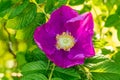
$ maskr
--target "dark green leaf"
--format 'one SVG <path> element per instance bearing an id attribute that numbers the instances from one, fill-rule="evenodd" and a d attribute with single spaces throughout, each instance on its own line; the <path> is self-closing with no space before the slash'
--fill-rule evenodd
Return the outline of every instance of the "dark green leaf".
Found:
<path id="1" fill-rule="evenodd" d="M 11 0 L 0 0 L 0 13 L 5 10 L 11 7 L 12 5 L 12 4 Z"/>
<path id="2" fill-rule="evenodd" d="M 21 70 L 23 74 L 28 74 L 36 71 L 40 71 L 38 72 L 43 71 L 41 73 L 46 70 L 47 70 L 47 63 L 45 63 L 42 61 L 38 61 L 34 62 L 31 62 L 24 65 Z"/>
<path id="3" fill-rule="evenodd" d="M 45 7 L 45 11 L 46 13 L 50 13 L 54 10 L 55 0 L 47 0 Z"/>
<path id="4" fill-rule="evenodd" d="M 106 55 L 112 53 L 112 51 L 108 49 L 104 48 L 102 50 L 102 54 Z"/>
<path id="5" fill-rule="evenodd" d="M 81 78 L 79 74 L 80 73 L 76 73 L 78 72 L 74 70 L 76 69 L 71 68 L 67 69 L 63 69 L 58 67 L 56 67 L 54 71 L 54 76 L 57 77 L 62 78 L 64 80 L 80 80 Z"/>
<path id="6" fill-rule="evenodd" d="M 21 4 L 18 5 L 17 3 L 14 7 L 11 8 L 10 14 L 8 18 L 10 19 L 15 17 L 21 13 L 27 6 L 29 2 L 28 0 L 25 0 L 21 3 L 20 1 Z"/>
<path id="7" fill-rule="evenodd" d="M 85 0 L 70 0 L 69 4 L 72 5 L 78 5 L 83 4 Z"/>
<path id="8" fill-rule="evenodd" d="M 25 58 L 27 61 L 28 62 L 36 61 L 41 60 L 47 63 L 48 61 L 48 60 L 44 53 L 38 48 L 34 49 L 32 52 L 28 52 L 25 54 Z"/>
<path id="9" fill-rule="evenodd" d="M 87 58 L 85 61 L 85 64 L 88 64 L 86 63 L 91 64 L 95 64 L 109 59 L 104 56 L 95 56 L 91 58 Z"/>
<path id="10" fill-rule="evenodd" d="M 39 4 L 46 2 L 46 0 L 37 0 L 35 1 Z"/>
<path id="11" fill-rule="evenodd" d="M 120 17 L 120 5 L 119 5 L 116 11 L 116 12 Z"/>
<path id="12" fill-rule="evenodd" d="M 120 24 L 120 19 L 118 15 L 116 14 L 115 14 L 108 16 L 108 17 L 105 23 L 105 27 L 110 27 L 115 26 L 119 24 Z"/>
<path id="13" fill-rule="evenodd" d="M 62 80 L 64 79 L 58 78 L 52 78 L 52 80 Z"/>
<path id="14" fill-rule="evenodd" d="M 115 62 L 120 63 L 120 51 L 119 51 L 113 55 L 112 58 Z"/>
<path id="15" fill-rule="evenodd" d="M 96 80 L 120 80 L 120 64 L 114 62 L 110 60 L 106 60 L 108 61 L 101 62 L 91 66 L 90 71 L 92 74 L 93 79 Z"/>
<path id="16" fill-rule="evenodd" d="M 92 7 L 90 6 L 92 5 L 84 5 L 83 9 L 78 11 L 78 13 L 81 13 L 79 14 L 84 13 L 90 11 Z"/>
<path id="17" fill-rule="evenodd" d="M 0 13 L 0 17 L 4 17 L 6 14 L 7 13 L 11 10 L 9 9 L 7 9 L 1 12 Z"/>
<path id="18" fill-rule="evenodd" d="M 107 73 L 100 73 L 92 72 L 93 79 L 96 80 L 120 80 L 120 75 L 119 74 Z"/>
<path id="19" fill-rule="evenodd" d="M 6 27 L 16 29 L 21 29 L 27 26 L 32 22 L 36 15 L 36 5 L 32 3 L 30 3 L 19 15 L 12 19 L 9 19 L 6 25 Z"/>
<path id="20" fill-rule="evenodd" d="M 42 74 L 38 73 L 34 74 L 30 74 L 22 77 L 20 80 L 48 80 L 46 76 Z"/>

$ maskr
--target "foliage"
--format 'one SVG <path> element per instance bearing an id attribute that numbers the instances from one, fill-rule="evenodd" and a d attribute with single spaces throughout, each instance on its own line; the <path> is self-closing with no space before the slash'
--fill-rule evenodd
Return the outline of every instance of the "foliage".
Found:
<path id="1" fill-rule="evenodd" d="M 120 80 L 120 1 L 118 0 L 0 0 L 0 80 Z M 45 23 L 49 18 L 52 11 L 60 7 L 62 5 L 68 5 L 70 6 L 81 14 L 88 11 L 92 12 L 94 20 L 94 30 L 95 32 L 93 40 L 96 53 L 96 56 L 86 59 L 85 63 L 83 65 L 79 65 L 71 68 L 65 69 L 60 68 L 56 66 L 51 62 L 49 61 L 43 51 L 42 51 L 38 48 L 34 42 L 33 37 L 34 30 L 39 26 Z"/>

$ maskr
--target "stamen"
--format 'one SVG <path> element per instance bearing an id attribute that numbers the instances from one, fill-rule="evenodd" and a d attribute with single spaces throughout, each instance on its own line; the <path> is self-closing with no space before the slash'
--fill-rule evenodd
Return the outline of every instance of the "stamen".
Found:
<path id="1" fill-rule="evenodd" d="M 61 35 L 57 34 L 56 39 L 57 40 L 56 47 L 58 49 L 62 49 L 66 51 L 68 51 L 73 47 L 75 43 L 75 39 L 74 38 L 71 34 L 67 32 L 63 32 Z"/>

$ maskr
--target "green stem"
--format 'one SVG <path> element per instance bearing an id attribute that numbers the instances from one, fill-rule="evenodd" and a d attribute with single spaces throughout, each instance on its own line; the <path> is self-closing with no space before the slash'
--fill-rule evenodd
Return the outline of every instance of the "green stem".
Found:
<path id="1" fill-rule="evenodd" d="M 55 64 L 53 64 L 50 75 L 48 80 L 52 80 L 52 78 L 53 72 L 55 68 Z"/>
<path id="2" fill-rule="evenodd" d="M 50 64 L 50 60 L 48 60 L 48 61 L 46 72 L 49 68 Z"/>
<path id="3" fill-rule="evenodd" d="M 79 67 L 86 76 L 88 80 L 93 80 L 91 76 L 91 74 L 88 68 L 82 65 L 79 66 Z"/>
<path id="4" fill-rule="evenodd" d="M 12 42 L 10 36 L 10 34 L 5 26 L 6 26 L 6 24 L 7 20 L 3 19 L 4 20 L 3 27 L 6 32 L 8 35 L 8 49 L 10 53 L 14 56 L 15 59 L 16 57 L 16 56 L 12 48 Z"/>

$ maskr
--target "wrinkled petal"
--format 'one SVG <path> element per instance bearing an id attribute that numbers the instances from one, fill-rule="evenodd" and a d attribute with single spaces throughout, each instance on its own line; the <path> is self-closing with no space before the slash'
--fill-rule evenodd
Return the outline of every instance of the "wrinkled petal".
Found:
<path id="1" fill-rule="evenodd" d="M 81 46 L 84 51 L 84 55 L 87 57 L 91 57 L 95 55 L 95 53 L 92 41 L 91 37 L 89 37 L 85 39 L 83 42 L 82 38 L 78 43 L 82 45 Z"/>
<path id="2" fill-rule="evenodd" d="M 77 45 L 79 42 L 79 46 L 82 46 L 78 48 L 80 49 L 81 48 L 83 50 L 86 57 L 90 57 L 95 55 L 95 53 L 94 48 L 92 43 L 93 29 L 94 26 L 93 21 L 92 14 L 90 13 L 87 13 L 83 14 L 79 16 L 73 18 L 68 21 L 67 22 L 65 25 L 65 26 L 67 29 L 76 39 Z"/>
<path id="3" fill-rule="evenodd" d="M 34 40 L 38 46 L 40 48 L 48 55 L 50 55 L 56 50 L 55 45 L 56 44 L 55 35 L 52 35 L 45 31 L 47 30 L 44 28 L 46 28 L 46 24 L 44 25 L 43 25 L 39 27 L 37 27 L 34 33 Z"/>
<path id="4" fill-rule="evenodd" d="M 54 11 L 51 15 L 50 19 L 47 24 L 50 26 L 46 28 L 48 29 L 47 30 L 49 33 L 60 34 L 64 31 L 66 31 L 65 26 L 64 28 L 64 23 L 65 25 L 66 21 L 74 17 L 78 16 L 78 13 L 69 7 L 67 6 L 61 6 L 60 8 Z"/>
<path id="5" fill-rule="evenodd" d="M 73 48 L 71 48 L 70 52 L 69 50 L 68 58 L 72 60 L 83 59 L 85 58 L 84 52 L 82 48 L 78 42 L 77 42 Z"/>
<path id="6" fill-rule="evenodd" d="M 50 56 L 47 56 L 50 60 L 54 62 L 57 66 L 59 66 L 63 68 L 67 68 L 77 65 L 85 63 L 84 62 L 84 57 L 80 56 L 82 55 L 79 56 L 79 54 L 73 57 L 75 58 L 73 59 L 68 58 L 68 55 L 71 54 L 67 51 L 61 50 L 56 50 L 55 53 Z M 71 58 L 72 58 L 72 57 L 71 56 Z"/>
<path id="7" fill-rule="evenodd" d="M 65 26 L 68 32 L 72 33 L 72 35 L 76 38 L 80 38 L 78 37 L 82 38 L 79 36 L 84 34 L 86 36 L 84 33 L 93 35 L 93 25 L 94 27 L 93 22 L 92 14 L 89 12 L 90 13 L 85 13 L 71 19 L 66 22 Z"/>
<path id="8" fill-rule="evenodd" d="M 77 31 L 77 35 L 76 33 L 77 37 L 78 42 L 81 44 L 81 45 L 85 53 L 86 58 L 87 57 L 90 57 L 95 55 L 94 46 L 93 48 L 92 38 L 94 33 L 93 28 L 94 27 L 92 15 L 91 13 L 87 13 L 87 15 L 85 19 L 81 22 L 81 25 Z"/>
<path id="9" fill-rule="evenodd" d="M 86 39 L 86 37 L 90 36 L 92 39 L 93 33 L 94 35 L 93 27 L 94 27 L 92 15 L 91 13 L 85 13 L 87 14 L 83 14 L 87 16 L 79 23 L 81 24 L 77 31 L 76 32 L 77 34 L 75 35 L 79 38 Z"/>

